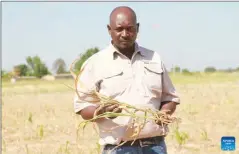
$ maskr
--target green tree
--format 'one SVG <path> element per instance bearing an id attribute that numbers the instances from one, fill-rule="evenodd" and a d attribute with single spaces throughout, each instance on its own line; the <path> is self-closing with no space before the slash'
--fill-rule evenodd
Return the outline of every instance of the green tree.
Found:
<path id="1" fill-rule="evenodd" d="M 60 58 L 59 58 L 55 60 L 53 64 L 53 71 L 54 69 L 57 74 L 66 73 L 66 64 L 64 60 Z"/>
<path id="2" fill-rule="evenodd" d="M 74 67 L 76 72 L 79 72 L 84 62 L 93 55 L 98 52 L 99 52 L 99 50 L 96 46 L 95 48 L 91 48 L 86 51 L 86 52 L 81 55 L 79 60 L 75 63 L 75 67 Z"/>
<path id="3" fill-rule="evenodd" d="M 18 71 L 20 73 L 17 75 L 22 76 L 26 76 L 28 73 L 29 69 L 27 65 L 25 64 L 20 64 L 18 66 L 17 64 L 14 68 L 14 71 Z"/>
<path id="4" fill-rule="evenodd" d="M 171 72 L 177 72 L 177 73 L 181 72 L 181 68 L 178 66 L 174 66 L 176 67 L 171 68 Z"/>
<path id="5" fill-rule="evenodd" d="M 41 77 L 50 73 L 48 70 L 48 68 L 46 66 L 41 60 L 39 56 L 36 56 L 32 57 L 28 56 L 26 59 L 27 63 L 31 69 L 31 73 L 35 76 L 39 78 L 41 78 Z"/>
<path id="6" fill-rule="evenodd" d="M 209 73 L 216 72 L 217 71 L 215 67 L 209 66 L 210 67 L 206 67 L 204 70 L 204 72 Z"/>

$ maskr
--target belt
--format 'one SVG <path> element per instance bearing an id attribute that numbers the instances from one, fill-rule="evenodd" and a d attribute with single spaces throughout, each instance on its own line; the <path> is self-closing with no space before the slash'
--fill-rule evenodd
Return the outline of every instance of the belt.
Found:
<path id="1" fill-rule="evenodd" d="M 158 137 L 154 137 L 148 138 L 138 139 L 134 141 L 129 141 L 125 142 L 122 146 L 138 146 L 143 147 L 151 145 L 155 145 L 159 143 L 159 142 L 164 140 L 164 136 L 156 136 Z M 106 146 L 117 146 L 115 145 L 107 144 Z M 122 141 L 120 144 L 123 143 Z"/>

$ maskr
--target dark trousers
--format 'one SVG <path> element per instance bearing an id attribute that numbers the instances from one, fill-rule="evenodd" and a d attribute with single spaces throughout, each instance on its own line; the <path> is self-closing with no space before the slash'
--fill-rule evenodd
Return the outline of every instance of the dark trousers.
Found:
<path id="1" fill-rule="evenodd" d="M 164 137 L 154 137 L 152 138 L 144 139 L 140 140 L 136 140 L 135 144 L 131 146 L 131 143 L 129 142 L 119 147 L 115 148 L 117 146 L 115 145 L 106 145 L 103 150 L 102 154 L 167 154 L 167 150 L 165 142 Z M 114 149 L 113 151 L 111 150 Z"/>

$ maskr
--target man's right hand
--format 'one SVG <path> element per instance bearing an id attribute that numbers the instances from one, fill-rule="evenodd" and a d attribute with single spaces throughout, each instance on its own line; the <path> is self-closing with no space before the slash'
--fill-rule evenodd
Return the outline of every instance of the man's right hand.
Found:
<path id="1" fill-rule="evenodd" d="M 93 118 L 94 116 L 94 114 L 98 115 L 102 114 L 106 112 L 121 113 L 122 111 L 122 109 L 118 108 L 120 106 L 117 104 L 112 104 L 114 105 L 110 104 L 112 105 L 107 105 L 103 107 L 99 110 L 98 109 L 99 105 L 98 107 L 92 106 L 87 107 L 81 110 L 79 113 L 81 115 L 84 120 L 88 120 Z M 113 119 L 117 117 L 109 117 L 109 118 Z M 95 112 L 97 109 L 98 111 L 95 113 Z"/>
<path id="2" fill-rule="evenodd" d="M 120 106 L 117 104 L 108 104 L 110 105 L 106 105 L 100 108 L 96 113 L 96 115 L 98 115 L 102 114 L 106 112 L 119 113 L 123 112 L 122 111 L 122 109 L 118 107 Z M 118 116 L 112 116 L 108 118 L 113 119 L 117 117 Z"/>

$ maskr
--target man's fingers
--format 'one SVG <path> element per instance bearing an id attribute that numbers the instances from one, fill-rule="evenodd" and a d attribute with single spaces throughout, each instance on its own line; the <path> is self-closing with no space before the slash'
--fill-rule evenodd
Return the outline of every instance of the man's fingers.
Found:
<path id="1" fill-rule="evenodd" d="M 122 109 L 118 108 L 116 108 L 112 111 L 115 113 L 121 113 Z"/>
<path id="2" fill-rule="evenodd" d="M 103 114 L 105 112 L 104 108 L 102 108 L 95 113 L 98 115 Z"/>
<path id="3" fill-rule="evenodd" d="M 97 115 L 102 114 L 106 112 L 111 112 L 118 113 L 122 112 L 122 109 L 117 107 L 119 107 L 119 105 L 117 104 L 113 104 L 115 105 L 110 104 L 112 105 L 109 104 L 105 106 L 100 109 L 97 113 Z"/>
<path id="4" fill-rule="evenodd" d="M 117 113 L 121 113 L 122 111 L 122 109 L 117 107 L 113 109 L 114 110 L 109 112 Z M 113 119 L 117 117 L 118 116 L 113 116 L 108 118 Z"/>
<path id="5" fill-rule="evenodd" d="M 116 107 L 117 109 L 119 105 L 117 104 L 109 106 L 105 109 L 107 113 L 108 112 L 113 112 L 113 111 Z"/>
<path id="6" fill-rule="evenodd" d="M 97 113 L 100 114 L 104 114 L 102 113 L 107 112 L 107 107 L 112 106 L 111 104 L 107 104 L 103 106 L 99 105 L 98 104 L 97 108 L 100 108 Z"/>
<path id="7" fill-rule="evenodd" d="M 110 106 L 108 103 L 107 105 L 102 107 L 100 104 L 97 108 L 97 109 L 100 108 L 97 113 L 97 115 L 102 114 L 105 112 L 107 112 L 106 109 L 109 105 Z"/>

